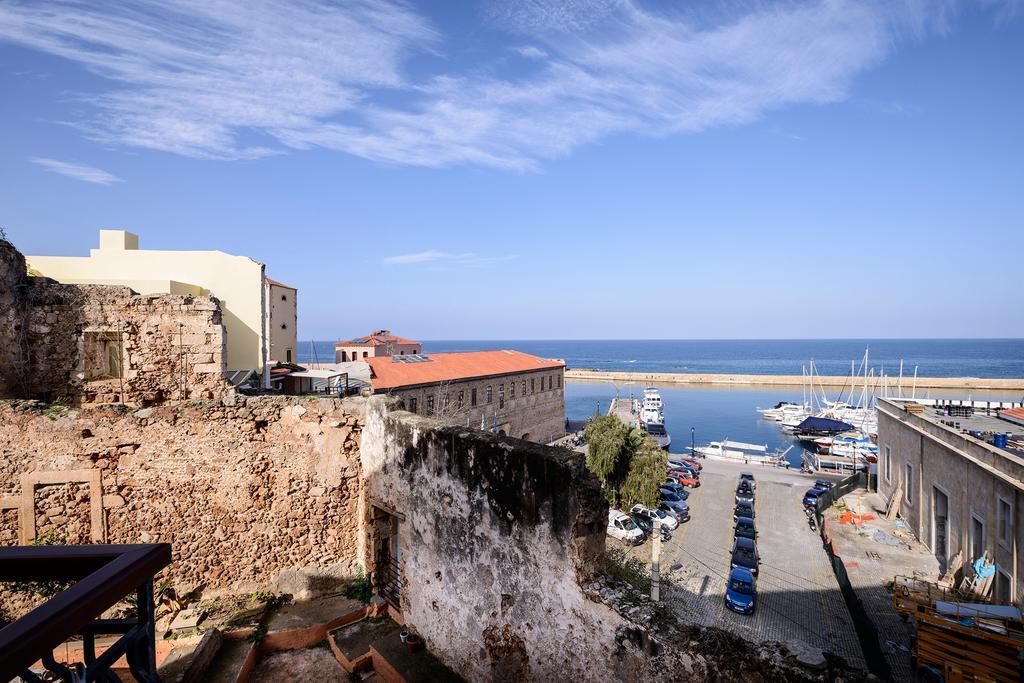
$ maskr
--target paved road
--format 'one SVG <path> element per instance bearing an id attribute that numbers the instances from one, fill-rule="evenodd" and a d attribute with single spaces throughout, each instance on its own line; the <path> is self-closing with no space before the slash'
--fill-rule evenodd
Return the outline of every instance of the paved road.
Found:
<path id="1" fill-rule="evenodd" d="M 791 471 L 759 468 L 705 459 L 701 487 L 690 492 L 691 521 L 674 531 L 672 540 L 663 545 L 662 567 L 669 582 L 663 589 L 664 599 L 684 621 L 721 627 L 752 640 L 770 640 L 802 644 L 843 657 L 851 665 L 864 668 L 864 660 L 854 627 L 818 534 L 809 528 L 799 501 L 813 479 Z M 735 488 L 740 470 L 753 469 L 757 482 L 756 522 L 759 534 L 758 547 L 762 560 L 759 570 L 757 612 L 751 616 L 735 614 L 724 607 L 724 588 L 730 561 L 733 525 L 732 514 Z M 651 545 L 649 541 L 632 552 L 650 561 Z"/>

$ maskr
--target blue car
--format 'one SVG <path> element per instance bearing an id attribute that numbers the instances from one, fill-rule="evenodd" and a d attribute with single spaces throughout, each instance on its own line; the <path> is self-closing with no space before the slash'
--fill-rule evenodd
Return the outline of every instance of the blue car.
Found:
<path id="1" fill-rule="evenodd" d="M 819 497 L 826 493 L 826 489 L 816 488 L 812 488 L 805 492 L 802 503 L 805 508 L 817 508 Z"/>
<path id="2" fill-rule="evenodd" d="M 689 494 L 684 487 L 677 483 L 670 480 L 667 481 L 659 486 L 659 490 L 663 492 L 671 492 L 684 501 L 688 499 Z"/>
<path id="3" fill-rule="evenodd" d="M 747 568 L 737 567 L 730 571 L 727 583 L 724 601 L 727 608 L 741 614 L 753 614 L 756 606 L 756 578 Z"/>

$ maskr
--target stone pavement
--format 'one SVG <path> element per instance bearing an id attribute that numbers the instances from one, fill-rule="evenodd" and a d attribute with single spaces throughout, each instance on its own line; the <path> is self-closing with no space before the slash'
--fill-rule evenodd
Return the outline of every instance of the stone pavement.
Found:
<path id="1" fill-rule="evenodd" d="M 911 658 L 914 627 L 895 610 L 889 585 L 896 575 L 912 576 L 931 581 L 938 580 L 939 568 L 937 559 L 904 528 L 884 518 L 884 502 L 879 495 L 859 489 L 843 497 L 841 501 L 855 517 L 834 506 L 825 512 L 825 529 L 833 544 L 834 552 L 842 559 L 853 588 L 864 605 L 866 611 L 879 633 L 879 644 L 892 672 L 892 679 L 898 681 L 915 680 Z M 885 543 L 874 539 L 876 530 L 885 533 Z"/>
<path id="2" fill-rule="evenodd" d="M 855 630 L 818 533 L 809 528 L 801 506 L 802 494 L 814 480 L 796 472 L 705 459 L 700 488 L 690 490 L 691 520 L 673 532 L 673 538 L 662 547 L 663 598 L 684 621 L 726 629 L 750 640 L 781 641 L 797 648 L 829 652 L 843 658 L 852 667 L 866 668 Z M 732 511 L 739 471 L 752 470 L 758 482 L 755 512 L 761 562 L 758 581 L 758 606 L 754 615 L 738 615 L 724 608 L 724 589 L 729 568 L 733 535 Z M 651 545 L 649 541 L 631 551 L 649 563 Z"/>

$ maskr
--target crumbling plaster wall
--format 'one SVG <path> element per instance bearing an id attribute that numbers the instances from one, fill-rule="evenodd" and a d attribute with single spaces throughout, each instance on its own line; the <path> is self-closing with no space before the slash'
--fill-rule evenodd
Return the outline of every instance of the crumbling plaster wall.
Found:
<path id="1" fill-rule="evenodd" d="M 36 402 L 0 401 L 0 500 L 5 511 L 0 539 L 25 543 L 43 530 L 83 541 L 120 543 L 171 542 L 175 561 L 165 574 L 174 584 L 238 590 L 274 584 L 293 593 L 308 585 L 309 577 L 349 577 L 358 571 L 360 503 L 359 439 L 365 399 L 308 399 L 293 397 L 237 397 L 218 402 L 193 402 L 134 410 L 111 406 L 70 410 L 40 407 Z M 83 507 L 100 514 L 91 528 Z M 81 483 L 92 481 L 98 490 Z"/>
<path id="2" fill-rule="evenodd" d="M 126 287 L 61 284 L 45 278 L 27 276 L 24 258 L 10 243 L 0 239 L 0 397 L 57 399 L 64 396 L 76 403 L 124 402 L 135 405 L 148 405 L 170 400 L 220 398 L 231 390 L 223 377 L 226 341 L 219 302 L 213 297 L 177 295 L 137 295 Z M 94 365 L 116 359 L 120 376 L 107 378 L 96 374 Z M 112 349 L 93 348 L 90 338 L 102 338 Z"/>
<path id="3" fill-rule="evenodd" d="M 424 637 L 429 648 L 468 680 L 635 680 L 671 663 L 662 674 L 692 672 L 693 663 L 683 652 L 667 652 L 651 643 L 646 632 L 628 621 L 583 585 L 600 586 L 592 578 L 602 568 L 608 509 L 595 477 L 587 471 L 578 453 L 453 427 L 445 427 L 408 413 L 387 413 L 371 405 L 362 437 L 361 459 L 368 516 L 376 505 L 401 516 L 400 537 L 403 562 L 402 614 L 407 623 Z"/>

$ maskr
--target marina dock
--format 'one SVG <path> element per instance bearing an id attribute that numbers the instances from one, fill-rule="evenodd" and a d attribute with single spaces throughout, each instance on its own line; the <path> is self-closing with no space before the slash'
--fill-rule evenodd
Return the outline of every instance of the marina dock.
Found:
<path id="1" fill-rule="evenodd" d="M 616 397 L 612 399 L 608 412 L 609 415 L 613 415 L 619 418 L 624 424 L 629 425 L 638 419 L 632 410 L 633 399 L 629 398 Z"/>
<path id="2" fill-rule="evenodd" d="M 674 373 L 616 372 L 578 368 L 565 370 L 565 379 L 570 380 L 604 381 L 643 384 L 688 384 L 801 386 L 808 378 L 798 375 L 781 375 Z M 931 389 L 1024 391 L 1024 378 L 974 378 L 970 377 L 948 378 L 909 377 L 905 375 L 901 381 L 896 377 L 886 376 L 882 385 L 877 378 L 871 380 L 872 388 L 879 394 L 884 386 L 892 396 L 901 391 L 905 396 L 914 391 Z M 814 376 L 815 386 L 831 388 L 842 388 L 852 385 L 850 376 Z"/>

